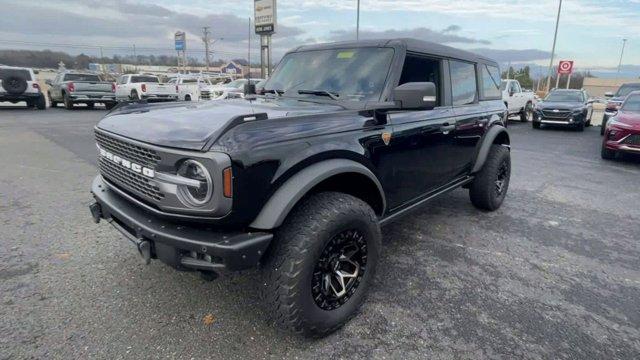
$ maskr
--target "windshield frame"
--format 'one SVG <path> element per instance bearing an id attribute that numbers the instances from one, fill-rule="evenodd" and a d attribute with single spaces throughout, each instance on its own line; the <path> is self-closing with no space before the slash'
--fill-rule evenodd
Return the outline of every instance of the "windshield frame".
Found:
<path id="1" fill-rule="evenodd" d="M 393 69 L 401 67 L 401 55 L 406 54 L 408 50 L 391 45 L 368 45 L 340 44 L 342 45 L 305 49 L 286 53 L 282 58 L 283 59 L 290 55 L 323 51 L 349 51 L 365 49 L 387 49 L 392 51 L 389 65 L 382 84 L 379 97 L 359 100 L 352 97 L 345 97 L 334 100 L 328 97 L 298 94 L 296 90 L 322 90 L 320 89 L 308 89 L 304 87 L 294 86 L 290 89 L 274 89 L 269 86 L 270 82 L 281 69 L 284 61 L 280 61 L 269 78 L 265 82 L 263 87 L 264 91 L 271 92 L 275 90 L 285 90 L 285 93 L 279 92 L 279 96 L 305 101 L 325 103 L 337 102 L 351 104 L 388 101 L 393 83 L 399 82 L 399 76 L 393 76 Z"/>

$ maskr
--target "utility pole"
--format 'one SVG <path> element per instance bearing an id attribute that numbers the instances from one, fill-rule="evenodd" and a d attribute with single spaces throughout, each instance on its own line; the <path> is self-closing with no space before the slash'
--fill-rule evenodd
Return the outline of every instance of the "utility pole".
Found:
<path id="1" fill-rule="evenodd" d="M 207 27 L 203 27 L 203 35 L 202 39 L 204 43 L 205 47 L 205 55 L 206 67 L 206 71 L 209 71 L 210 61 L 210 55 L 209 51 L 210 41 L 209 34 L 210 36 L 209 28 L 211 27 L 205 26 Z"/>
<path id="2" fill-rule="evenodd" d="M 558 29 L 559 25 L 561 11 L 562 5 L 562 0 L 559 0 L 559 4 L 556 22 L 555 29 L 554 37 L 551 56 L 550 62 L 549 64 L 547 80 L 546 89 L 547 93 L 550 89 L 550 85 L 554 59 L 556 46 Z"/>
<path id="3" fill-rule="evenodd" d="M 138 61 L 136 51 L 136 46 L 137 45 L 133 44 L 134 63 L 134 71 L 138 72 L 137 71 L 137 69 Z"/>
<path id="4" fill-rule="evenodd" d="M 251 21 L 251 17 L 249 17 L 248 20 L 249 25 L 248 26 L 248 66 L 247 79 L 251 79 L 251 36 L 252 32 Z"/>
<path id="5" fill-rule="evenodd" d="M 103 50 L 103 46 L 100 46 L 100 56 L 101 72 L 104 73 L 105 73 L 104 58 Z"/>
<path id="6" fill-rule="evenodd" d="M 360 18 L 360 0 L 357 0 L 357 16 L 356 33 L 356 40 L 359 41 L 359 36 Z"/>
<path id="7" fill-rule="evenodd" d="M 618 79 L 620 75 L 623 58 L 625 47 L 627 40 L 628 39 L 624 38 L 620 57 L 619 63 L 617 71 L 617 77 Z"/>

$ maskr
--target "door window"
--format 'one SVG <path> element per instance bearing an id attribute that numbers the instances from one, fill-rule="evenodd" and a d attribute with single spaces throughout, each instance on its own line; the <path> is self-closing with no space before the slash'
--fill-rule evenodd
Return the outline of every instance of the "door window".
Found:
<path id="1" fill-rule="evenodd" d="M 453 106 L 465 105 L 475 103 L 478 97 L 477 94 L 477 86 L 476 69 L 475 64 L 457 61 L 450 61 L 450 72 L 452 87 Z"/>
<path id="2" fill-rule="evenodd" d="M 499 69 L 494 66 L 485 65 L 481 65 L 482 72 L 482 99 L 497 99 L 501 97 L 501 89 L 500 91 L 501 83 Z"/>
<path id="3" fill-rule="evenodd" d="M 441 70 L 440 61 L 419 56 L 407 54 L 401 75 L 399 85 L 412 82 L 431 82 L 435 84 L 436 88 L 436 93 L 440 95 L 441 83 L 441 78 L 440 74 Z M 437 97 L 437 106 L 441 106 L 441 95 Z"/>

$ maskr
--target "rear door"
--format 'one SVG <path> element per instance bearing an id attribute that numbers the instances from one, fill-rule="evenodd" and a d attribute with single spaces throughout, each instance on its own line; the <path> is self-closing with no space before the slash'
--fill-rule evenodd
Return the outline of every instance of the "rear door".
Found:
<path id="1" fill-rule="evenodd" d="M 450 180 L 462 177 L 470 172 L 476 151 L 476 147 L 488 122 L 488 114 L 480 102 L 478 67 L 475 63 L 457 60 L 449 60 L 449 66 L 450 70 L 452 107 L 456 116 L 455 129 L 452 140 L 453 144 L 447 158 L 450 163 L 450 171 L 447 175 Z"/>

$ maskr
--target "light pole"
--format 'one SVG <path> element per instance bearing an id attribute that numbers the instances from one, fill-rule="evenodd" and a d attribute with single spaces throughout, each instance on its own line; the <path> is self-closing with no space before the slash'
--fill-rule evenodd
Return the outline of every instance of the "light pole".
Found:
<path id="1" fill-rule="evenodd" d="M 625 46 L 627 41 L 626 37 L 624 40 L 623 38 L 623 43 L 621 53 L 618 67 L 617 72 L 617 77 L 618 79 L 621 71 L 622 62 L 625 48 Z"/>
<path id="2" fill-rule="evenodd" d="M 359 41 L 359 32 L 360 14 L 360 0 L 357 0 L 357 16 L 356 33 L 356 40 Z"/>
<path id="3" fill-rule="evenodd" d="M 550 62 L 548 70 L 548 73 L 546 85 L 546 91 L 548 92 L 550 89 L 550 85 L 552 72 L 553 64 L 555 53 L 557 37 L 559 23 L 562 5 L 562 0 L 559 0 L 559 4 L 556 22 L 555 29 L 554 37 L 551 56 Z"/>

